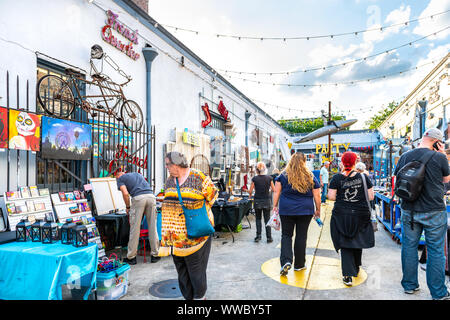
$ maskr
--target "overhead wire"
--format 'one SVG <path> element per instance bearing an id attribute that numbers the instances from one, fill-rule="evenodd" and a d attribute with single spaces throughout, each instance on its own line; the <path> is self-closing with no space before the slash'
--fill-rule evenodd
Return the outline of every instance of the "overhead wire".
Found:
<path id="1" fill-rule="evenodd" d="M 399 46 L 384 50 L 374 54 L 360 58 L 355 59 L 329 65 L 325 66 L 321 66 L 308 68 L 298 68 L 299 70 L 288 71 L 266 72 L 255 72 L 241 71 L 221 69 L 216 69 L 218 70 L 227 73 L 225 74 L 231 73 L 257 76 L 258 75 L 288 75 L 307 72 L 323 70 L 334 68 L 368 60 L 384 54 L 387 54 L 396 50 L 400 49 L 404 47 L 411 46 L 415 43 L 422 41 L 430 37 L 435 36 L 440 33 L 445 31 L 450 28 L 448 25 L 447 27 L 412 41 L 407 42 Z"/>
<path id="2" fill-rule="evenodd" d="M 162 27 L 174 29 L 176 31 L 181 31 L 193 33 L 197 35 L 202 34 L 208 34 L 213 36 L 217 38 L 231 38 L 241 40 L 280 40 L 285 42 L 289 40 L 308 40 L 324 38 L 328 38 L 332 39 L 337 37 L 362 34 L 367 32 L 382 31 L 392 28 L 404 25 L 404 26 L 408 26 L 409 24 L 417 22 L 428 19 L 432 19 L 437 16 L 447 14 L 450 10 L 444 11 L 420 18 L 417 18 L 402 22 L 383 26 L 370 28 L 366 29 L 340 33 L 321 35 L 300 36 L 290 37 L 287 36 L 279 37 L 247 36 L 241 35 L 235 35 L 214 33 L 202 32 L 202 31 L 184 28 L 167 24 L 163 24 L 159 23 Z"/>
<path id="3" fill-rule="evenodd" d="M 401 70 L 403 71 L 394 72 L 374 77 L 370 78 L 360 79 L 340 82 L 320 83 L 308 84 L 306 83 L 302 84 L 280 83 L 271 82 L 251 79 L 231 76 L 227 76 L 228 78 L 233 79 L 241 80 L 245 82 L 250 82 L 260 84 L 276 86 L 297 87 L 316 87 L 329 86 L 352 85 L 364 82 L 368 82 L 376 80 L 384 79 L 396 76 L 419 69 L 420 68 L 425 67 L 431 64 L 435 64 L 436 63 L 435 59 L 430 62 L 419 65 L 412 68 Z M 444 56 L 439 59 L 445 58 Z"/>

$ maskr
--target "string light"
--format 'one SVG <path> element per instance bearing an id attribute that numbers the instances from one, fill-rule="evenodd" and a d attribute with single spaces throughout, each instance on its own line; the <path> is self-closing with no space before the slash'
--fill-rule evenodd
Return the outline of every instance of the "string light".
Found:
<path id="1" fill-rule="evenodd" d="M 303 88 L 310 87 L 335 86 L 342 85 L 353 85 L 357 83 L 364 82 L 369 82 L 375 80 L 384 79 L 388 77 L 392 77 L 424 67 L 428 65 L 433 64 L 437 61 L 434 60 L 433 61 L 408 69 L 400 71 L 371 78 L 365 79 L 354 80 L 350 81 L 335 83 L 327 83 L 305 84 L 296 84 L 278 83 L 259 81 L 244 78 L 236 77 L 228 75 L 229 79 L 236 79 L 261 84 L 277 86 L 282 86 L 305 87 Z M 441 59 L 446 56 L 439 58 Z"/>
<path id="2" fill-rule="evenodd" d="M 371 59 L 376 57 L 380 55 L 387 54 L 390 52 L 397 50 L 404 47 L 410 46 L 414 43 L 422 41 L 428 38 L 444 31 L 450 28 L 450 25 L 445 28 L 427 35 L 410 42 L 386 50 L 364 57 L 356 59 L 330 65 L 326 66 L 321 66 L 309 68 L 301 68 L 296 71 L 290 71 L 268 72 L 253 72 L 237 71 L 221 69 L 217 69 L 223 72 L 230 73 L 246 74 L 259 75 L 288 75 L 296 73 L 323 70 L 342 66 L 346 66 L 347 64 L 351 64 L 363 61 L 367 61 L 367 59 Z"/>
<path id="3" fill-rule="evenodd" d="M 305 40 L 325 38 L 331 38 L 343 36 L 353 35 L 357 36 L 359 33 L 363 33 L 377 31 L 382 32 L 387 29 L 392 28 L 399 26 L 407 26 L 413 23 L 428 19 L 433 19 L 434 16 L 442 15 L 447 14 L 450 10 L 445 11 L 428 16 L 414 19 L 407 21 L 379 27 L 362 30 L 333 34 L 321 35 L 300 36 L 294 37 L 272 37 L 250 36 L 238 35 L 216 34 L 209 34 L 217 37 L 237 39 L 240 40 L 244 39 L 245 40 L 278 40 L 286 42 L 286 40 Z M 160 24 L 167 28 L 171 28 L 177 30 L 198 34 L 202 32 L 195 30 L 173 26 L 172 25 Z"/>

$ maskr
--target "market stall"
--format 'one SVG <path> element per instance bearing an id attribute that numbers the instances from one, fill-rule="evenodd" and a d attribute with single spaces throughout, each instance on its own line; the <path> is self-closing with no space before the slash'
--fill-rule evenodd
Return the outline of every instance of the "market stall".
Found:
<path id="1" fill-rule="evenodd" d="M 0 271 L 0 299 L 9 300 L 62 300 L 62 286 L 68 285 L 83 291 L 82 299 L 87 299 L 92 290 L 96 288 L 96 276 L 98 257 L 98 249 L 96 243 L 90 243 L 85 246 L 77 247 L 59 242 L 49 244 L 38 242 L 25 241 L 27 242 L 11 242 L 0 246 L 0 260 L 2 264 Z"/>
<path id="2" fill-rule="evenodd" d="M 234 242 L 234 238 L 232 230 L 236 230 L 236 229 L 241 222 L 243 218 L 248 216 L 252 207 L 253 203 L 251 200 L 244 198 L 236 197 L 230 200 L 220 199 L 216 201 L 212 207 L 212 211 L 214 215 L 214 219 L 216 230 L 220 230 L 219 228 L 223 226 L 227 227 L 231 234 Z M 247 219 L 251 228 L 249 220 Z"/>

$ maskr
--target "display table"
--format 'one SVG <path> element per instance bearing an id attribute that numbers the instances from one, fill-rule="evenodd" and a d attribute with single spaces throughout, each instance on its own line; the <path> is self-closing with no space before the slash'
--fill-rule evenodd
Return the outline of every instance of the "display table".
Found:
<path id="1" fill-rule="evenodd" d="M 398 203 L 388 196 L 382 193 L 375 192 L 375 203 L 380 206 L 380 211 L 378 216 L 377 214 L 377 219 L 383 224 L 384 228 L 390 232 L 393 240 L 397 241 L 397 243 L 401 243 L 402 241 L 401 209 L 399 203 Z M 423 233 L 419 242 L 420 246 L 425 244 L 425 238 Z"/>
<path id="2" fill-rule="evenodd" d="M 59 242 L 54 244 L 44 244 L 37 242 L 11 242 L 0 246 L 0 259 L 1 263 L 0 274 L 0 299 L 9 300 L 62 300 L 62 285 L 69 284 L 76 288 L 77 284 L 88 288 L 82 299 L 87 299 L 92 289 L 96 289 L 96 275 L 98 259 L 98 248 L 95 243 L 91 243 L 87 246 L 78 248 L 71 245 L 64 245 Z"/>
<path id="3" fill-rule="evenodd" d="M 241 222 L 244 216 L 248 215 L 252 207 L 252 200 L 244 199 L 236 202 L 229 202 L 221 200 L 217 200 L 211 208 L 214 215 L 214 222 L 216 227 L 223 225 L 227 226 L 230 231 L 238 226 Z M 234 242 L 234 237 L 231 231 L 232 236 Z"/>
<path id="4" fill-rule="evenodd" d="M 130 228 L 128 216 L 125 214 L 119 214 L 114 213 L 108 214 L 99 215 L 95 217 L 97 226 L 100 234 L 102 242 L 105 244 L 105 250 L 108 251 L 113 249 L 117 247 L 125 247 L 128 245 Z"/>

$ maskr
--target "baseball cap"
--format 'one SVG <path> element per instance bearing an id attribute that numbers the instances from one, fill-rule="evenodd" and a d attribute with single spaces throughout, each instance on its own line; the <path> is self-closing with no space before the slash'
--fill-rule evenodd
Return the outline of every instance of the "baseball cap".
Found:
<path id="1" fill-rule="evenodd" d="M 439 129 L 435 128 L 431 128 L 427 130 L 426 131 L 423 136 L 425 137 L 425 136 L 430 138 L 439 139 L 437 140 L 442 141 L 444 140 L 444 136 L 442 132 Z"/>

